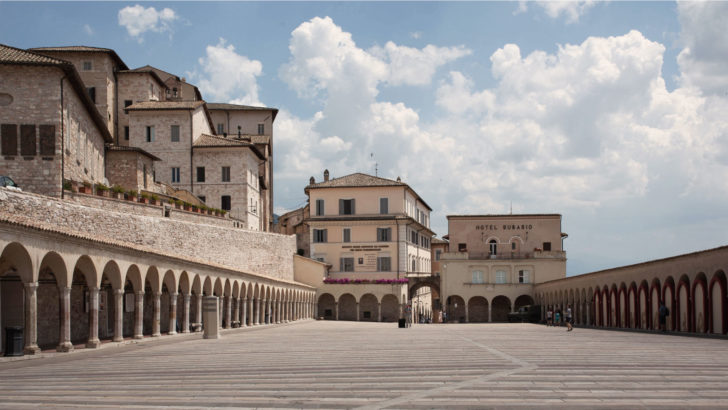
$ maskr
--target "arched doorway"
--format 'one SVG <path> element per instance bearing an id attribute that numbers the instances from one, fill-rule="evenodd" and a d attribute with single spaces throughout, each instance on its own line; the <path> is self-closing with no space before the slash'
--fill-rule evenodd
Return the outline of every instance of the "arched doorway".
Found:
<path id="1" fill-rule="evenodd" d="M 449 297 L 448 296 L 446 309 L 447 315 L 447 322 L 452 323 L 464 323 L 466 318 L 465 309 L 465 303 L 463 298 L 457 295 L 453 295 Z"/>
<path id="2" fill-rule="evenodd" d="M 381 302 L 382 320 L 384 322 L 395 322 L 399 319 L 400 315 L 399 308 L 399 302 L 396 296 L 391 294 L 388 294 L 383 297 Z"/>
<path id="3" fill-rule="evenodd" d="M 370 321 L 375 322 L 379 320 L 379 314 L 378 301 L 376 297 L 372 294 L 366 294 L 361 297 L 359 304 L 359 309 L 360 313 L 359 320 L 362 321 Z"/>
<path id="4" fill-rule="evenodd" d="M 318 316 L 326 320 L 336 320 L 335 311 L 335 300 L 334 296 L 328 293 L 323 293 L 325 294 L 320 295 L 318 302 Z"/>
<path id="5" fill-rule="evenodd" d="M 356 312 L 357 307 L 356 304 L 356 300 L 354 296 L 348 293 L 339 297 L 338 305 L 339 313 L 338 320 L 345 320 L 354 321 L 357 319 Z"/>
<path id="6" fill-rule="evenodd" d="M 533 299 L 530 295 L 521 295 L 516 298 L 516 299 L 514 303 L 514 311 L 518 310 L 520 307 L 527 306 L 531 306 L 535 305 L 535 303 Z"/>
<path id="7" fill-rule="evenodd" d="M 511 303 L 509 298 L 503 295 L 499 295 L 494 298 L 491 304 L 492 313 L 491 314 L 491 318 L 493 322 L 507 322 L 508 318 L 507 314 L 511 312 Z"/>
<path id="8" fill-rule="evenodd" d="M 471 298 L 468 302 L 468 321 L 471 323 L 483 323 L 488 322 L 488 302 L 484 297 L 480 296 L 476 296 Z"/>

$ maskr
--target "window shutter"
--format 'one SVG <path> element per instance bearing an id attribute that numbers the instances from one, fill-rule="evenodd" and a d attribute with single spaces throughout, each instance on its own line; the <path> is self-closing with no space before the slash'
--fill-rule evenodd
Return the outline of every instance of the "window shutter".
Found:
<path id="1" fill-rule="evenodd" d="M 339 199 L 339 215 L 343 215 L 344 213 L 344 201 L 343 199 Z"/>
<path id="2" fill-rule="evenodd" d="M 17 124 L 2 124 L 0 127 L 0 132 L 2 135 L 2 155 L 14 156 L 18 154 L 18 147 L 17 128 Z"/>
<path id="3" fill-rule="evenodd" d="M 20 126 L 21 136 L 21 155 L 26 156 L 36 156 L 36 128 L 34 124 L 24 124 Z"/>
<path id="4" fill-rule="evenodd" d="M 40 141 L 40 154 L 43 156 L 55 156 L 55 125 L 39 125 Z"/>
<path id="5" fill-rule="evenodd" d="M 351 213 L 352 215 L 356 214 L 355 207 L 355 199 L 352 199 L 351 202 Z"/>
<path id="6" fill-rule="evenodd" d="M 345 269 L 345 258 L 340 258 L 340 271 L 344 271 Z"/>
<path id="7" fill-rule="evenodd" d="M 327 242 L 327 229 L 324 229 L 323 232 L 323 242 Z"/>

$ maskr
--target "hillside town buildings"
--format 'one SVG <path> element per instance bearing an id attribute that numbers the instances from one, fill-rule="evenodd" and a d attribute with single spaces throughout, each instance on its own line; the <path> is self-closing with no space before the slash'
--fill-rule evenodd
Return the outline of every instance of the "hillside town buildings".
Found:
<path id="1" fill-rule="evenodd" d="M 382 321 L 497 322 L 522 305 L 540 305 L 544 311 L 572 305 L 577 325 L 656 330 L 658 305 L 663 301 L 673 313 L 667 325 L 670 331 L 701 334 L 728 334 L 727 282 L 728 246 L 567 278 L 560 214 L 484 215 L 451 215 L 442 241 L 430 228 L 432 208 L 407 182 L 359 173 L 331 178 L 327 169 L 319 183 L 312 177 L 304 189 L 309 203 L 282 216 L 273 228 L 273 128 L 278 109 L 206 102 L 198 89 L 181 78 L 150 65 L 130 70 L 113 50 L 93 47 L 51 47 L 24 50 L 0 44 L 0 174 L 13 177 L 24 192 L 0 187 L 0 342 L 7 351 L 5 328 L 22 327 L 25 353 L 34 354 L 43 349 L 71 350 L 83 346 L 94 348 L 102 343 L 199 331 L 203 326 L 246 327 L 312 318 L 333 320 Z M 217 320 L 203 320 L 202 300 L 209 297 L 219 307 Z"/>

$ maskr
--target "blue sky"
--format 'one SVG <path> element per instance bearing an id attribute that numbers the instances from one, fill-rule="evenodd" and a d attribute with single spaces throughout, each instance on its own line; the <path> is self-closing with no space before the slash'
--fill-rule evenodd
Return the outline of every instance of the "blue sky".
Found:
<path id="1" fill-rule="evenodd" d="M 588 2 L 153 2 L 74 2 L 70 3 L 0 2 L 0 42 L 20 48 L 61 45 L 88 45 L 114 49 L 131 68 L 149 64 L 183 76 L 200 87 L 206 101 L 269 105 L 281 109 L 275 125 L 275 205 L 279 214 L 305 203 L 303 188 L 312 174 L 319 180 L 325 167 L 336 177 L 357 171 L 373 173 L 376 162 L 380 176 L 404 179 L 434 208 L 432 224 L 439 237 L 447 233 L 446 214 L 507 213 L 512 201 L 514 213 L 562 213 L 570 275 L 728 244 L 728 124 L 725 113 L 728 106 L 728 33 L 728 3 Z"/>

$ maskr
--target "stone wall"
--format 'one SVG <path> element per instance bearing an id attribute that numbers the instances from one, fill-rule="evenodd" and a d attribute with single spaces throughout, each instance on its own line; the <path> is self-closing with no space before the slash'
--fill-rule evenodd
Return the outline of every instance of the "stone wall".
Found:
<path id="1" fill-rule="evenodd" d="M 237 270 L 284 280 L 293 281 L 293 256 L 295 252 L 295 237 L 175 220 L 171 218 L 138 215 L 85 206 L 70 201 L 0 188 L 0 213 L 20 221 L 24 219 L 47 224 L 51 227 L 71 233 L 77 232 L 94 237 L 100 240 L 117 241 L 144 246 L 150 250 L 172 255 L 184 259 L 217 264 Z"/>
<path id="2" fill-rule="evenodd" d="M 124 128 L 130 125 L 129 115 L 124 109 L 125 101 L 130 100 L 134 103 L 148 101 L 156 99 L 160 101 L 164 100 L 164 94 L 161 86 L 150 73 L 144 72 L 124 72 L 117 75 L 118 81 L 118 99 L 117 103 L 118 111 L 118 122 L 117 133 L 115 139 L 119 145 L 128 146 L 130 141 L 125 138 Z M 155 94 L 152 94 L 152 83 L 154 87 Z"/>

